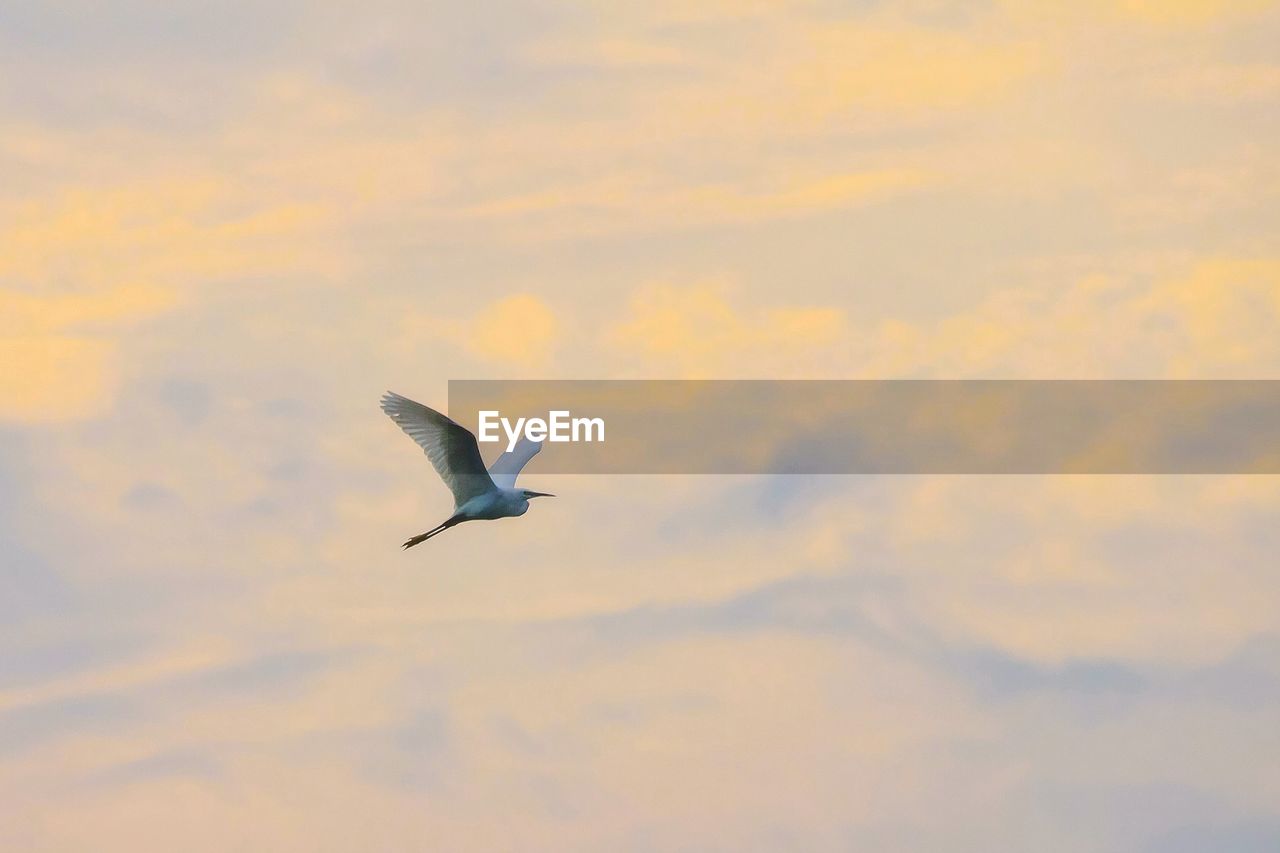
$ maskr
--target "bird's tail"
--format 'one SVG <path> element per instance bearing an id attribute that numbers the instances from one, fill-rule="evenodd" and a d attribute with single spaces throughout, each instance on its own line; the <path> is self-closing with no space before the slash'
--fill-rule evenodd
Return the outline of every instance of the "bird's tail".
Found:
<path id="1" fill-rule="evenodd" d="M 403 543 L 402 548 L 407 549 L 419 544 L 461 522 L 463 520 L 459 517 L 455 515 L 431 530 L 413 537 Z"/>

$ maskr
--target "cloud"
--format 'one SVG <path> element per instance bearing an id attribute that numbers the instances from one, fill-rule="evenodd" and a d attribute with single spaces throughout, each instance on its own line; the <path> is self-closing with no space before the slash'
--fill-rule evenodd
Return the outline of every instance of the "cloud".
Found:
<path id="1" fill-rule="evenodd" d="M 415 712 L 407 719 L 373 731 L 356 733 L 349 738 L 353 753 L 350 757 L 365 775 L 376 784 L 416 791 L 438 791 L 453 787 L 458 773 L 455 736 L 446 713 L 436 709 Z M 333 749 L 332 738 L 324 738 L 326 748 Z"/>
<path id="2" fill-rule="evenodd" d="M 449 320 L 427 315 L 414 315 L 406 318 L 402 334 L 406 347 L 413 338 L 436 336 L 449 340 L 462 351 L 502 371 L 522 375 L 545 367 L 551 362 L 562 334 L 562 326 L 552 308 L 536 295 L 519 293 L 500 298 L 484 306 L 470 320 Z"/>
<path id="3" fill-rule="evenodd" d="M 885 576 L 864 574 L 829 577 L 793 576 L 712 602 L 643 607 L 590 617 L 586 621 L 601 638 L 620 651 L 637 644 L 652 642 L 678 643 L 692 635 L 783 632 L 855 642 L 935 671 L 941 677 L 958 679 L 983 699 L 1006 700 L 1030 693 L 1053 693 L 1069 701 L 1087 701 L 1099 696 L 1172 700 L 1192 698 L 1247 709 L 1280 701 L 1280 674 L 1266 656 L 1277 643 L 1274 635 L 1253 636 L 1225 656 L 1208 664 L 1175 666 L 1112 658 L 1067 657 L 1060 661 L 1038 660 L 970 637 L 947 636 L 911 610 L 909 585 Z"/>
<path id="4" fill-rule="evenodd" d="M 1211 849 L 1233 850 L 1242 853 L 1262 853 L 1275 849 L 1280 843 L 1280 820 L 1272 816 L 1261 816 L 1251 819 L 1241 819 L 1229 822 L 1185 825 L 1159 834 L 1141 848 L 1141 853 L 1191 853 Z"/>
<path id="5" fill-rule="evenodd" d="M 122 286 L 101 293 L 40 296 L 31 293 L 0 290 L 0 420 L 35 423 L 81 418 L 100 414 L 110 408 L 119 379 L 117 329 L 159 313 L 172 305 L 172 294 L 156 287 Z"/>
<path id="6" fill-rule="evenodd" d="M 560 331 L 555 315 L 547 305 L 534 295 L 518 294 L 503 298 L 484 309 L 472 322 L 467 334 L 467 345 L 472 352 L 491 361 L 522 364 L 534 369 L 545 365 L 551 356 Z"/>
<path id="7" fill-rule="evenodd" d="M 364 7 L 123 5 L 103 10 L 22 2 L 1 13 L 0 406 L 6 448 L 0 541 L 4 649 L 0 690 L 0 846 L 13 849 L 500 848 L 518 836 L 526 849 L 1116 849 L 1270 842 L 1275 712 L 1274 484 L 1269 478 L 805 481 L 564 477 L 561 502 L 517 522 L 462 527 L 430 552 L 401 554 L 396 545 L 449 504 L 421 454 L 375 410 L 384 387 L 437 389 L 457 375 L 729 376 L 1273 377 L 1276 373 L 1275 173 L 1265 148 L 1276 16 L 1247 2 L 1021 4 L 760 2 L 549 5 L 536 1 L 471 8 L 389 2 Z"/>
<path id="8" fill-rule="evenodd" d="M 804 37 L 809 51 L 795 51 L 796 64 L 786 72 L 797 97 L 791 104 L 781 99 L 777 107 L 815 121 L 862 109 L 913 110 L 950 110 L 998 99 L 1016 87 L 1027 83 L 1044 62 L 1028 45 L 975 40 L 970 36 L 920 28 L 880 29 L 859 23 L 816 27 Z"/>
<path id="9" fill-rule="evenodd" d="M 54 336 L 36 338 L 11 338 L 0 341 L 0 362 L 6 366 L 0 369 L 0 419 L 28 423 L 37 423 L 81 418 L 98 414 L 110 408 L 118 381 L 113 349 L 109 342 Z"/>
<path id="10" fill-rule="evenodd" d="M 6 212 L 15 222 L 3 237 L 0 274 L 28 285 L 41 283 L 84 290 L 126 286 L 173 287 L 178 277 L 205 280 L 249 269 L 265 273 L 298 263 L 280 244 L 280 239 L 313 225 L 319 211 L 302 204 L 283 202 L 243 210 L 243 195 L 211 175 L 187 177 L 161 177 L 124 185 L 53 189 L 48 195 L 8 203 Z"/>
<path id="11" fill-rule="evenodd" d="M 1152 75 L 1142 82 L 1148 91 L 1165 97 L 1197 100 L 1216 104 L 1270 100 L 1280 96 L 1280 64 L 1259 63 L 1220 63 L 1190 66 L 1175 72 Z"/>
<path id="12" fill-rule="evenodd" d="M 1171 28 L 1193 28 L 1252 16 L 1266 8 L 1266 4 L 1257 0 L 1171 0 L 1167 2 L 1149 2 L 1145 0 L 1091 0 L 1075 3 L 1064 0 L 1055 0 L 1030 6 L 1013 3 L 1002 4 L 1013 17 L 1041 19 L 1046 22 L 1084 21 L 1096 26 L 1101 23 L 1124 24 L 1139 23 L 1154 27 Z"/>
<path id="13" fill-rule="evenodd" d="M 930 185 L 932 178 L 920 171 L 903 169 L 884 169 L 807 178 L 785 176 L 759 188 L 743 189 L 741 181 L 707 184 L 691 183 L 655 187 L 647 176 L 613 177 L 590 183 L 480 202 L 463 210 L 464 216 L 506 223 L 520 233 L 542 237 L 589 234 L 621 230 L 682 228 L 731 223 L 748 223 L 810 215 L 824 211 L 869 204 Z"/>
<path id="14" fill-rule="evenodd" d="M 65 737 L 88 736 L 104 728 L 110 728 L 126 722 L 138 720 L 138 711 L 135 705 L 119 697 L 107 695 L 90 695 L 46 702 L 7 710 L 0 714 L 0 755 L 10 756 L 39 748 L 49 741 Z"/>
<path id="15" fill-rule="evenodd" d="M 796 375 L 816 353 L 837 345 L 851 332 L 844 312 L 840 308 L 785 306 L 744 312 L 731 302 L 732 290 L 726 283 L 713 281 L 684 287 L 656 285 L 642 289 L 632 297 L 629 318 L 608 332 L 610 342 L 621 349 L 636 352 L 662 371 L 674 371 L 683 378 L 723 376 L 728 370 L 750 372 L 752 362 L 770 360 L 775 364 L 790 362 Z"/>
<path id="16" fill-rule="evenodd" d="M 1150 272 L 1135 271 L 1127 276 L 1088 275 L 1062 287 L 1041 286 L 1003 289 L 951 315 L 919 323 L 886 317 L 874 323 L 855 323 L 840 304 L 746 310 L 731 289 L 722 283 L 640 288 L 632 298 L 630 317 L 610 331 L 610 342 L 646 359 L 653 370 L 675 371 L 681 377 L 774 378 L 802 375 L 811 378 L 1266 378 L 1280 371 L 1280 263 L 1272 258 L 1210 257 Z"/>
<path id="17" fill-rule="evenodd" d="M 175 749 L 164 750 L 109 766 L 91 776 L 87 784 L 92 787 L 115 788 L 121 786 L 144 785 L 159 781 L 170 782 L 183 779 L 216 780 L 222 776 L 222 765 L 214 756 L 197 750 Z"/>
<path id="18" fill-rule="evenodd" d="M 0 369 L 0 419 L 37 423 L 98 417 L 109 411 L 130 371 L 127 330 L 182 305 L 192 305 L 201 284 L 250 271 L 267 275 L 306 266 L 292 241 L 316 228 L 315 208 L 288 202 L 243 208 L 245 196 L 212 177 L 139 180 L 118 186 L 56 187 L 31 197 L 0 198 L 0 210 L 10 222 L 0 241 Z M 74 148 L 61 156 L 74 160 Z"/>

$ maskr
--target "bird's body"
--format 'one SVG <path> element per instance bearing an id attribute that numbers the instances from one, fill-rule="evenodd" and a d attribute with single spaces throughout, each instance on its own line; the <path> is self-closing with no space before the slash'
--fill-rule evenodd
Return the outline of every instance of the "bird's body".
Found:
<path id="1" fill-rule="evenodd" d="M 465 516 L 466 520 L 480 519 L 491 520 L 506 517 L 516 517 L 525 514 L 529 507 L 529 502 L 520 489 L 500 489 L 472 498 L 458 508 L 457 512 Z"/>
<path id="2" fill-rule="evenodd" d="M 462 522 L 521 516 L 527 512 L 530 498 L 553 495 L 514 487 L 515 479 L 526 464 L 541 448 L 541 443 L 524 438 L 511 450 L 503 453 L 489 469 L 485 470 L 475 436 L 463 427 L 435 410 L 389 391 L 381 400 L 382 410 L 422 447 L 434 467 L 454 494 L 455 510 L 451 517 L 433 529 L 407 540 L 402 547 L 409 548 Z"/>

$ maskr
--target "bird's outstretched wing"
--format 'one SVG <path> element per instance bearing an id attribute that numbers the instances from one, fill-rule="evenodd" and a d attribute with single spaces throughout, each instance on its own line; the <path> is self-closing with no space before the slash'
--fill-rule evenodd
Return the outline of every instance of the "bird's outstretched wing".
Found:
<path id="1" fill-rule="evenodd" d="M 517 477 L 523 468 L 542 448 L 542 442 L 530 440 L 527 436 L 522 436 L 514 449 L 503 453 L 498 457 L 488 471 L 496 486 L 509 489 L 513 488 Z"/>
<path id="2" fill-rule="evenodd" d="M 435 410 L 392 392 L 387 392 L 381 400 L 381 408 L 400 428 L 422 447 L 433 466 L 454 495 L 456 505 L 460 506 L 471 498 L 495 490 L 495 484 L 486 470 L 474 435 L 465 428 Z"/>

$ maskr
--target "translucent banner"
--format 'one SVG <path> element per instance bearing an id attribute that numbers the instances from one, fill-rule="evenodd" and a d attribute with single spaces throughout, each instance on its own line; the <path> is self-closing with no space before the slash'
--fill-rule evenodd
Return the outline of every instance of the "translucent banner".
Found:
<path id="1" fill-rule="evenodd" d="M 592 380 L 554 381 L 456 380 L 449 383 L 449 415 L 481 437 L 481 453 L 490 460 L 522 434 L 546 441 L 535 467 L 545 473 L 696 474 L 1280 474 L 1280 380 L 1219 381 L 1015 381 L 993 380 L 742 381 Z"/>

